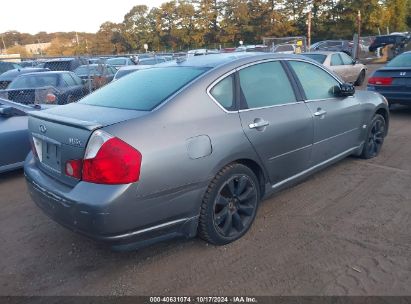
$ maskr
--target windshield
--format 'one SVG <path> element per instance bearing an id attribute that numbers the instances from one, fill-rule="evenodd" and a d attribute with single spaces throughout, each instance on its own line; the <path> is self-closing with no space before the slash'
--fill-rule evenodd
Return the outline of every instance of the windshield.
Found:
<path id="1" fill-rule="evenodd" d="M 411 67 L 411 53 L 405 53 L 396 57 L 390 61 L 387 65 L 387 67 Z"/>
<path id="2" fill-rule="evenodd" d="M 29 89 L 42 87 L 49 86 L 57 87 L 58 81 L 57 75 L 28 75 L 26 76 L 21 76 L 17 78 L 9 85 L 8 89 Z"/>
<path id="3" fill-rule="evenodd" d="M 327 56 L 322 54 L 303 54 L 303 55 L 312 59 L 322 64 L 323 64 Z"/>
<path id="4" fill-rule="evenodd" d="M 150 111 L 156 107 L 177 91 L 206 71 L 204 68 L 180 67 L 168 67 L 166 68 L 158 68 L 146 69 L 133 73 L 114 82 L 109 85 L 98 90 L 82 99 L 79 103 L 107 107 L 146 111 Z"/>

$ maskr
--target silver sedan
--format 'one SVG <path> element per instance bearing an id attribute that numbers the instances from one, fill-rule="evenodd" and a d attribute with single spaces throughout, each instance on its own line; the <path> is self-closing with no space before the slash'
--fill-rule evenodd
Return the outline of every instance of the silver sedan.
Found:
<path id="1" fill-rule="evenodd" d="M 98 90 L 76 103 L 32 114 L 28 123 L 34 150 L 25 161 L 25 174 L 31 196 L 37 205 L 49 216 L 66 227 L 89 237 L 109 243 L 117 249 L 127 249 L 178 236 L 192 237 L 196 235 L 211 243 L 221 245 L 237 240 L 246 233 L 254 221 L 260 201 L 265 197 L 304 178 L 313 173 L 350 155 L 372 158 L 379 154 L 388 130 L 389 114 L 386 98 L 377 93 L 365 91 L 355 92 L 354 86 L 345 83 L 318 63 L 300 56 L 267 54 L 239 53 L 201 56 L 167 63 L 132 73 Z"/>
<path id="2" fill-rule="evenodd" d="M 361 86 L 365 80 L 367 68 L 364 64 L 352 59 L 350 56 L 343 52 L 311 52 L 302 54 L 302 55 L 310 58 L 322 64 L 328 68 L 336 74 L 341 77 L 342 80 L 349 83 L 352 83 L 356 86 Z"/>

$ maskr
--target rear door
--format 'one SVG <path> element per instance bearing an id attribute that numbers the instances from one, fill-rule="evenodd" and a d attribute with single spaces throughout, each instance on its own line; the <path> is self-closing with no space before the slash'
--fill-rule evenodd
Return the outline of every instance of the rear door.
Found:
<path id="1" fill-rule="evenodd" d="M 280 61 L 269 61 L 254 64 L 243 68 L 238 71 L 238 83 L 241 109 L 239 113 L 244 131 L 269 173 L 271 182 L 275 184 L 307 169 L 310 161 L 313 138 L 313 121 L 311 113 L 304 102 L 299 97 L 299 92 L 293 85 L 289 75 Z"/>
<path id="2" fill-rule="evenodd" d="M 338 80 L 324 69 L 318 66 L 308 62 L 293 60 L 288 61 L 296 76 L 305 94 L 306 104 L 310 110 L 314 120 L 314 143 L 312 157 L 313 165 L 319 164 L 360 145 L 362 139 L 361 134 L 362 121 L 360 107 L 360 103 L 355 96 L 351 97 L 336 97 L 333 92 L 335 86 L 341 85 Z"/>

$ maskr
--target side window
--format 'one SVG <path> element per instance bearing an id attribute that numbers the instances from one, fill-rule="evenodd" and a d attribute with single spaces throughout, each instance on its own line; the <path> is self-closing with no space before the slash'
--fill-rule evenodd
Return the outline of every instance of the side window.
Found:
<path id="1" fill-rule="evenodd" d="M 335 97 L 333 93 L 334 87 L 339 85 L 339 82 L 327 72 L 322 69 L 321 68 L 309 63 L 297 61 L 290 61 L 290 64 L 294 70 L 304 90 L 306 96 L 308 100 L 314 100 L 331 98 Z"/>
<path id="2" fill-rule="evenodd" d="M 71 77 L 73 77 L 75 85 L 82 85 L 83 83 L 81 79 L 81 78 L 74 74 L 71 74 Z"/>
<path id="3" fill-rule="evenodd" d="M 70 74 L 66 73 L 65 72 L 62 76 L 64 81 L 67 86 L 75 86 L 76 84 Z"/>
<path id="4" fill-rule="evenodd" d="M 353 59 L 345 53 L 340 53 L 340 55 L 343 61 L 344 65 L 352 65 L 353 63 Z"/>
<path id="5" fill-rule="evenodd" d="M 217 84 L 213 87 L 210 93 L 218 102 L 221 106 L 228 110 L 234 110 L 235 108 L 234 97 L 234 75 L 230 75 L 222 80 Z"/>
<path id="6" fill-rule="evenodd" d="M 258 64 L 242 69 L 239 73 L 241 89 L 244 100 L 248 107 L 249 108 L 257 108 L 297 102 L 293 89 L 287 76 L 280 62 L 276 61 L 277 62 L 271 62 Z"/>
<path id="7" fill-rule="evenodd" d="M 331 66 L 338 66 L 343 65 L 343 62 L 339 54 L 333 54 L 331 57 Z"/>

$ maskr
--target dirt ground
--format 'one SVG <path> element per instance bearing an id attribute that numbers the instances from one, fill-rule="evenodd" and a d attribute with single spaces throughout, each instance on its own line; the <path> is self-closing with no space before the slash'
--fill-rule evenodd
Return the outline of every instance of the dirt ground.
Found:
<path id="1" fill-rule="evenodd" d="M 349 158 L 313 176 L 304 182 L 264 201 L 260 207 L 255 223 L 247 235 L 233 244 L 222 247 L 211 246 L 198 239 L 170 241 L 134 252 L 118 253 L 63 228 L 44 215 L 28 197 L 22 171 L 1 175 L 0 183 L 0 295 L 411 295 L 411 108 L 397 107 L 392 110 L 391 128 L 380 157 L 369 161 Z"/>

